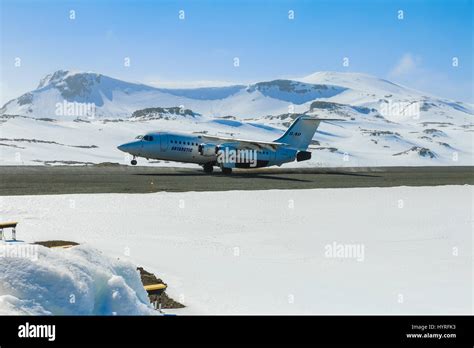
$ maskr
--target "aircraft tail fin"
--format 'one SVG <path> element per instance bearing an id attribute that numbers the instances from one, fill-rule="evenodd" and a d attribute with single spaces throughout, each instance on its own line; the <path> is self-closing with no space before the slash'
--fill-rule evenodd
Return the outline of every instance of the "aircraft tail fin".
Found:
<path id="1" fill-rule="evenodd" d="M 297 117 L 284 134 L 274 142 L 279 142 L 287 144 L 292 148 L 299 150 L 306 150 L 310 143 L 316 131 L 320 124 L 321 120 L 320 119 L 305 115 Z"/>

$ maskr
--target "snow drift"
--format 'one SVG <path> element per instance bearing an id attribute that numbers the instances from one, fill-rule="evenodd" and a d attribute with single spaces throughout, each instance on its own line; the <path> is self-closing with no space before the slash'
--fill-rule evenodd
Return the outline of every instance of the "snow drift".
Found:
<path id="1" fill-rule="evenodd" d="M 87 243 L 110 255 L 128 259 L 167 280 L 167 293 L 187 307 L 173 311 L 177 314 L 466 314 L 472 313 L 472 208 L 473 186 L 366 188 L 248 191 L 160 193 L 142 194 L 88 194 L 2 197 L 0 209 L 12 219 L 22 221 L 17 235 L 37 240 L 72 238 L 78 242 Z M 51 251 L 51 255 L 77 253 L 80 249 L 61 252 Z M 57 278 L 43 280 L 55 289 Z M 355 254 L 345 253 L 345 247 L 354 247 Z M 106 304 L 110 307 L 110 291 L 107 287 Z M 65 290 L 62 296 L 68 296 L 76 288 Z M 19 266 L 17 277 L 24 277 Z M 343 254 L 339 255 L 339 247 L 344 247 Z"/>
<path id="2" fill-rule="evenodd" d="M 16 243 L 0 245 L 0 271 L 0 315 L 151 315 L 156 313 L 149 303 L 147 294 L 142 285 L 138 271 L 131 263 L 112 259 L 102 254 L 97 250 L 88 246 L 78 246 L 68 249 L 51 249 L 41 246 Z M 22 248 L 30 248 L 29 255 L 17 252 Z"/>

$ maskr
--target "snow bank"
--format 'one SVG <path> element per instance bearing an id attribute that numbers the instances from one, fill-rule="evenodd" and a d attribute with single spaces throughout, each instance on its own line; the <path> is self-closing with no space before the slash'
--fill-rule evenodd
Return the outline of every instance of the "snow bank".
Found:
<path id="1" fill-rule="evenodd" d="M 97 250 L 88 246 L 78 246 L 67 249 L 51 249 L 41 246 L 16 243 L 0 244 L 0 315 L 115 315 L 150 315 L 156 313 L 149 304 L 146 292 L 142 285 L 139 274 L 131 263 L 112 259 L 105 256 Z"/>
<path id="2" fill-rule="evenodd" d="M 105 253 L 143 266 L 167 282 L 168 295 L 187 306 L 174 313 L 205 314 L 462 314 L 472 313 L 472 208 L 473 186 L 456 186 L 247 191 L 134 194 L 92 194 L 0 197 L 0 210 L 5 219 L 20 221 L 17 233 L 19 237 L 34 240 L 69 239 L 94 246 Z M 51 255 L 73 255 L 81 249 L 66 251 L 50 251 Z M 9 272 L 22 280 L 24 270 L 20 268 Z M 56 279 L 44 279 L 45 288 L 51 281 L 56 289 Z M 61 296 L 66 297 L 77 288 L 65 290 Z M 113 302 L 108 289 L 105 303 Z M 86 305 L 93 308 L 92 300 Z"/>

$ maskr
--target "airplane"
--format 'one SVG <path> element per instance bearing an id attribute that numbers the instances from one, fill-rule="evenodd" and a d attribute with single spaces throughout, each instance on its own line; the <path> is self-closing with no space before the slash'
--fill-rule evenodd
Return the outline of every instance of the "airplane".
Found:
<path id="1" fill-rule="evenodd" d="M 307 151 L 309 145 L 321 121 L 329 121 L 329 119 L 320 119 L 306 115 L 302 115 L 297 117 L 283 135 L 274 141 L 260 141 L 214 136 L 203 134 L 189 134 L 173 132 L 153 132 L 137 136 L 133 141 L 117 146 L 119 150 L 132 155 L 131 165 L 137 165 L 136 157 L 197 164 L 202 166 L 205 173 L 211 174 L 215 166 L 220 167 L 223 174 L 231 174 L 233 168 L 258 168 L 284 164 L 295 160 L 299 162 L 311 159 L 311 152 Z"/>

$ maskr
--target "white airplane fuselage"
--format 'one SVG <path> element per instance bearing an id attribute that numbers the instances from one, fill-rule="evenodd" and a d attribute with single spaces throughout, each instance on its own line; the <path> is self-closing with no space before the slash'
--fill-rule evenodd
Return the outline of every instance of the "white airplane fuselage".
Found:
<path id="1" fill-rule="evenodd" d="M 163 160 L 197 164 L 202 165 L 209 163 L 218 164 L 218 154 L 215 150 L 207 154 L 200 151 L 200 146 L 206 145 L 215 146 L 219 148 L 227 142 L 224 141 L 211 144 L 206 143 L 202 136 L 190 134 L 170 132 L 151 132 L 146 134 L 143 138 L 121 145 L 118 149 L 137 157 L 143 157 L 149 159 Z M 272 166 L 294 161 L 298 150 L 281 147 L 274 150 L 268 149 L 251 150 L 255 155 L 248 164 L 244 162 L 235 163 L 235 168 L 260 167 Z M 228 145 L 224 149 L 235 150 L 236 152 L 243 151 Z"/>
<path id="2" fill-rule="evenodd" d="M 308 146 L 319 125 L 321 120 L 307 116 L 299 116 L 282 136 L 274 141 L 265 141 L 249 140 L 212 136 L 205 134 L 190 134 L 175 132 L 150 132 L 143 136 L 138 136 L 132 141 L 118 146 L 119 150 L 133 155 L 132 165 L 137 164 L 136 157 L 159 160 L 201 164 L 206 172 L 212 172 L 214 166 L 219 166 L 226 175 L 231 172 L 233 168 L 258 168 L 284 164 L 295 160 L 302 161 L 311 159 L 311 153 L 307 151 Z"/>

